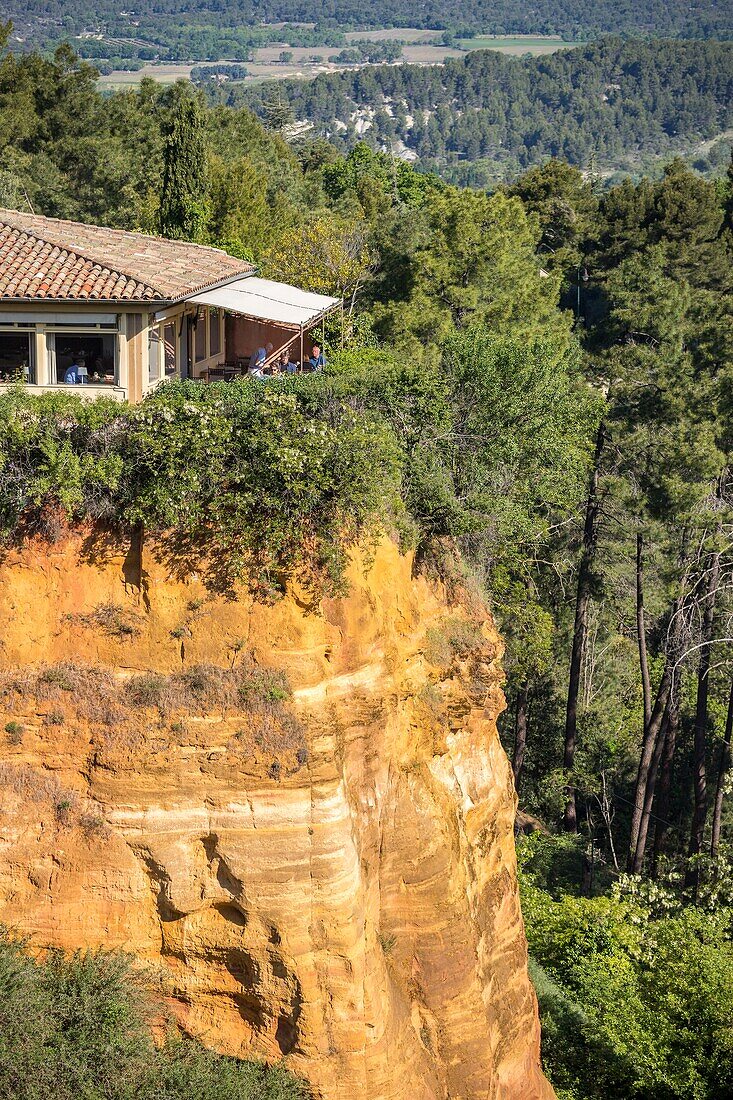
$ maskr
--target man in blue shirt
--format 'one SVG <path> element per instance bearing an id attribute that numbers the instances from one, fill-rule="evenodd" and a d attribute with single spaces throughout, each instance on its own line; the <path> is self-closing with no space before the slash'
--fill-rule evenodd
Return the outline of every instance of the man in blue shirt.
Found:
<path id="1" fill-rule="evenodd" d="M 318 345 L 313 345 L 312 353 L 308 361 L 313 371 L 322 370 L 326 364 L 325 356 Z"/>
<path id="2" fill-rule="evenodd" d="M 262 368 L 273 349 L 273 345 L 269 342 L 264 346 L 259 348 L 254 352 L 250 358 L 249 368 L 250 372 L 254 373 Z"/>
<path id="3" fill-rule="evenodd" d="M 64 384 L 81 384 L 83 380 L 82 370 L 85 366 L 85 357 L 80 355 L 75 357 L 70 366 L 66 370 L 64 374 Z"/>

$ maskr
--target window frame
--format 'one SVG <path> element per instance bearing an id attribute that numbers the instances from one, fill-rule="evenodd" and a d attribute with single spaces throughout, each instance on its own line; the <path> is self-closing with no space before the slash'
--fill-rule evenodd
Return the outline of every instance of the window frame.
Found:
<path id="1" fill-rule="evenodd" d="M 159 328 L 161 344 L 163 350 L 162 359 L 162 379 L 172 379 L 181 377 L 179 327 L 178 318 L 169 318 L 159 322 Z M 173 370 L 169 373 L 167 369 L 167 347 L 170 342 L 173 350 Z M 165 335 L 166 328 L 173 329 L 173 337 L 172 341 L 168 342 Z"/>
<path id="2" fill-rule="evenodd" d="M 197 366 L 206 361 L 209 357 L 208 351 L 209 347 L 209 307 L 204 307 L 200 306 L 197 311 L 196 318 L 196 323 L 194 327 L 194 365 Z M 199 333 L 201 333 L 203 344 L 203 354 L 199 355 Z"/>
<path id="3" fill-rule="evenodd" d="M 57 362 L 56 339 L 58 335 L 102 338 L 108 335 L 112 340 L 113 372 L 113 386 L 120 387 L 120 365 L 119 342 L 120 325 L 118 321 L 115 325 L 101 324 L 92 326 L 74 325 L 72 321 L 68 324 L 54 324 L 45 327 L 44 332 L 46 344 L 46 356 L 49 382 L 53 386 L 62 385 L 57 376 Z M 110 384 L 102 382 L 96 383 L 87 381 L 86 385 L 105 388 Z"/>
<path id="4" fill-rule="evenodd" d="M 33 385 L 37 384 L 36 343 L 37 325 L 25 325 L 14 322 L 0 322 L 0 337 L 4 334 L 13 335 L 26 335 L 28 342 L 28 375 L 21 384 Z M 0 384 L 9 385 L 14 383 L 0 380 Z"/>

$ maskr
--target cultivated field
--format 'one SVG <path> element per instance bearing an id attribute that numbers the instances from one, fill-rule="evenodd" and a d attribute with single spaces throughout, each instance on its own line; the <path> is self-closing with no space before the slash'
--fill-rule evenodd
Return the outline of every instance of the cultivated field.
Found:
<path id="1" fill-rule="evenodd" d="M 439 64 L 450 58 L 479 49 L 490 49 L 510 55 L 549 54 L 561 49 L 580 45 L 564 41 L 554 36 L 515 36 L 511 37 L 487 36 L 460 40 L 460 48 L 439 45 L 443 32 L 410 28 L 390 28 L 382 30 L 351 32 L 346 35 L 347 42 L 354 44 L 362 41 L 406 41 L 402 56 L 403 62 L 417 64 Z M 264 80 L 313 77 L 322 72 L 332 72 L 355 67 L 330 62 L 328 58 L 341 52 L 339 47 L 291 47 L 285 42 L 254 50 L 254 61 L 244 62 L 248 71 L 245 83 L 258 83 Z M 152 63 L 135 72 L 115 71 L 99 80 L 103 88 L 122 88 L 138 85 L 143 77 L 151 77 L 163 83 L 189 78 L 193 64 L 178 64 Z M 279 62 L 280 55 L 285 50 L 293 55 L 287 63 Z M 207 62 L 198 62 L 203 67 Z"/>
<path id="2" fill-rule="evenodd" d="M 361 41 L 394 41 L 398 40 L 410 43 L 429 43 L 441 37 L 444 32 L 437 30 L 431 30 L 412 28 L 389 28 L 380 30 L 377 29 L 353 32 L 348 32 L 345 36 L 347 43 L 355 43 Z"/>
<path id="3" fill-rule="evenodd" d="M 510 55 L 521 56 L 525 54 L 542 55 L 554 53 L 560 49 L 576 47 L 583 44 L 579 42 L 571 42 L 563 40 L 558 36 L 515 36 L 511 37 L 493 36 L 482 36 L 474 38 L 458 40 L 463 50 L 472 51 L 482 49 L 490 49 Z"/>

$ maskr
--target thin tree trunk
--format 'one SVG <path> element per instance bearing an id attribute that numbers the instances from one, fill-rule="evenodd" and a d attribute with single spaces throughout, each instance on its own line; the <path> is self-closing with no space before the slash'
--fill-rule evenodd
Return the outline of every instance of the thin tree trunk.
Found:
<path id="1" fill-rule="evenodd" d="M 668 721 L 666 738 L 660 766 L 660 772 L 655 803 L 656 807 L 652 867 L 652 877 L 656 879 L 659 859 L 664 849 L 670 811 L 669 796 L 671 788 L 672 772 L 679 722 L 679 712 L 674 691 L 670 697 L 668 708 Z"/>
<path id="2" fill-rule="evenodd" d="M 710 660 L 717 591 L 720 573 L 720 553 L 716 552 L 711 556 L 709 568 L 702 627 L 700 656 L 698 668 L 695 724 L 694 731 L 694 768 L 693 772 L 694 808 L 688 850 L 688 859 L 693 860 L 702 851 L 708 804 L 707 789 L 707 736 Z M 699 881 L 699 866 L 694 862 L 689 865 L 685 878 L 685 885 L 696 893 Z"/>
<path id="3" fill-rule="evenodd" d="M 724 796 L 725 781 L 731 766 L 731 741 L 733 737 L 733 681 L 731 681 L 728 709 L 723 743 L 721 748 L 712 823 L 711 856 L 714 861 L 717 857 L 721 832 L 722 809 Z"/>
<path id="4" fill-rule="evenodd" d="M 582 550 L 579 564 L 573 641 L 569 674 L 563 764 L 565 774 L 569 777 L 573 767 L 577 741 L 577 714 L 582 662 L 587 637 L 588 613 L 592 589 L 593 565 L 597 548 L 600 506 L 599 493 L 600 465 L 605 439 L 605 426 L 602 422 L 598 428 L 593 466 L 590 478 L 585 517 Z M 564 831 L 577 832 L 577 809 L 573 784 L 569 780 L 566 789 L 566 803 L 563 820 Z"/>
<path id="5" fill-rule="evenodd" d="M 644 718 L 644 728 L 648 727 L 652 714 L 651 686 L 648 662 L 645 623 L 643 574 L 644 569 L 643 546 L 643 536 L 640 531 L 637 535 L 636 570 L 636 602 L 637 632 L 640 669 L 643 694 Z"/>
<path id="6" fill-rule="evenodd" d="M 673 680 L 673 675 L 679 640 L 679 612 L 682 599 L 678 597 L 673 603 L 670 621 L 670 635 L 668 641 L 664 667 L 651 716 L 643 737 L 634 796 L 627 870 L 633 872 L 636 860 L 636 855 L 649 775 L 655 746 L 668 703 Z"/>
<path id="7" fill-rule="evenodd" d="M 607 787 L 607 783 L 605 770 L 602 770 L 600 774 L 602 789 L 601 797 L 597 798 L 608 836 L 609 846 L 615 871 L 619 872 L 619 865 L 614 841 L 612 823 L 613 823 L 614 811 L 612 807 L 612 801 L 609 797 Z"/>
<path id="8" fill-rule="evenodd" d="M 526 680 L 521 686 L 517 694 L 516 705 L 515 732 L 515 738 L 512 762 L 512 768 L 514 777 L 515 789 L 519 791 L 527 742 L 528 718 L 528 684 Z"/>
<path id="9" fill-rule="evenodd" d="M 655 805 L 656 809 L 651 875 L 655 879 L 657 874 L 659 858 L 663 851 L 669 826 L 670 802 L 670 794 L 672 782 L 672 774 L 679 724 L 679 712 L 676 692 L 672 691 L 668 707 L 668 720 L 666 737 L 660 765 Z"/>
<path id="10" fill-rule="evenodd" d="M 635 850 L 632 870 L 634 874 L 641 874 L 645 855 L 649 826 L 655 795 L 657 779 L 663 751 L 668 737 L 670 700 L 668 700 L 654 745 L 647 781 L 637 842 Z"/>

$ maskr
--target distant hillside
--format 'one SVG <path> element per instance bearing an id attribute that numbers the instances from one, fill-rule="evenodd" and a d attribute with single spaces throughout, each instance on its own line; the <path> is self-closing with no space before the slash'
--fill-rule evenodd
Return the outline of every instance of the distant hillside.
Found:
<path id="1" fill-rule="evenodd" d="M 274 97 L 291 108 L 296 119 L 309 121 L 316 131 L 347 147 L 361 140 L 418 157 L 425 166 L 454 173 L 480 161 L 508 175 L 554 155 L 581 166 L 593 161 L 599 169 L 632 169 L 657 156 L 667 156 L 705 142 L 705 153 L 727 160 L 727 148 L 715 148 L 714 139 L 733 126 L 733 43 L 624 40 L 610 37 L 577 49 L 533 59 L 509 58 L 490 51 L 479 51 L 439 66 L 381 66 L 319 77 L 309 82 L 291 81 L 249 89 L 230 89 L 227 102 L 247 105 L 263 115 Z"/>
<path id="2" fill-rule="evenodd" d="M 368 5 L 355 0 L 223 0 L 160 0 L 150 5 L 124 5 L 107 0 L 1 0 L 0 16 L 13 19 L 19 38 L 17 47 L 48 46 L 69 37 L 98 34 L 113 47 L 116 57 L 146 59 L 153 57 L 177 60 L 244 60 L 249 46 L 277 38 L 277 28 L 262 26 L 282 22 L 315 24 L 314 30 L 303 28 L 297 44 L 287 35 L 291 45 L 336 45 L 340 34 L 347 29 L 404 27 L 442 29 L 461 33 L 555 35 L 572 40 L 583 40 L 610 33 L 662 37 L 733 38 L 733 8 L 728 0 L 627 0 L 598 0 L 594 5 L 581 0 L 538 0 L 530 6 L 520 0 L 374 0 Z"/>

